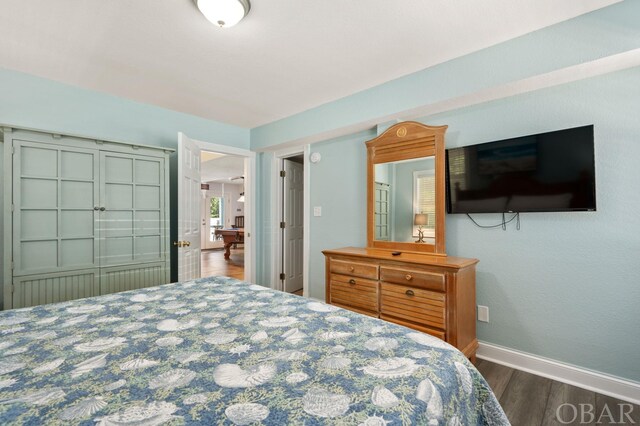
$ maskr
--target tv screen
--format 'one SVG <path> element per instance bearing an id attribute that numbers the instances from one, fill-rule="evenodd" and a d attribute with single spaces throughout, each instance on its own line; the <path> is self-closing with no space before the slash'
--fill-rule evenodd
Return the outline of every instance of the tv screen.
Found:
<path id="1" fill-rule="evenodd" d="M 593 125 L 497 141 L 447 150 L 447 209 L 449 213 L 477 213 L 587 211 L 596 211 L 595 171 Z"/>

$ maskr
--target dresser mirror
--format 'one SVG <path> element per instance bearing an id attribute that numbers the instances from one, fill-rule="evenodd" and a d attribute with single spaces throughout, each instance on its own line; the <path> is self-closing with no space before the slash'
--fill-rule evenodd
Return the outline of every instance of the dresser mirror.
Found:
<path id="1" fill-rule="evenodd" d="M 402 122 L 391 127 L 378 137 L 367 142 L 368 164 L 368 246 L 399 251 L 445 254 L 445 213 L 444 136 L 447 126 L 430 127 L 416 122 Z"/>

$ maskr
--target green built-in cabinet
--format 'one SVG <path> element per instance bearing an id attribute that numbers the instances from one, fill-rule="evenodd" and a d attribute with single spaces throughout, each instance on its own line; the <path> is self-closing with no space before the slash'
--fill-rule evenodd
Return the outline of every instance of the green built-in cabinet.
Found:
<path id="1" fill-rule="evenodd" d="M 11 179 L 10 246 L 11 256 L 10 283 L 5 282 L 4 308 L 16 308 L 93 296 L 162 284 L 169 281 L 169 266 L 168 151 L 145 147 L 5 128 L 5 145 L 11 156 L 11 170 L 9 174 Z"/>

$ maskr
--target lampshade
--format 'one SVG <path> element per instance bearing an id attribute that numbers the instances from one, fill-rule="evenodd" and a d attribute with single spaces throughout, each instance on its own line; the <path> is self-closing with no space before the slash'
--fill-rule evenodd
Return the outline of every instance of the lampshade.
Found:
<path id="1" fill-rule="evenodd" d="M 415 214 L 414 223 L 416 225 L 427 225 L 428 223 L 428 214 Z"/>
<path id="2" fill-rule="evenodd" d="M 234 26 L 247 15 L 250 9 L 250 5 L 249 0 L 195 0 L 198 8 L 209 21 L 221 27 L 226 28 Z"/>

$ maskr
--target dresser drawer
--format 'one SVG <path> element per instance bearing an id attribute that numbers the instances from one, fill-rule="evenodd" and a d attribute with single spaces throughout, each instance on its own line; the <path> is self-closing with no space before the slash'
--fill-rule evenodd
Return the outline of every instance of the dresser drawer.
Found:
<path id="1" fill-rule="evenodd" d="M 445 329 L 445 318 L 446 298 L 445 294 L 413 287 L 386 283 L 381 283 L 380 313 L 386 316 L 391 316 L 427 326 L 441 329 Z"/>
<path id="2" fill-rule="evenodd" d="M 439 291 L 445 291 L 446 287 L 445 282 L 445 275 L 442 273 L 421 271 L 406 269 L 402 269 L 382 266 L 380 269 L 380 280 L 391 283 L 402 284 L 406 284 L 427 289 Z"/>
<path id="3" fill-rule="evenodd" d="M 374 312 L 378 312 L 378 282 L 372 280 L 337 274 L 331 274 L 330 283 L 330 303 L 342 306 L 352 306 L 364 310 Z"/>
<path id="4" fill-rule="evenodd" d="M 394 317 L 390 317 L 385 315 L 380 315 L 380 319 L 381 319 L 398 324 L 429 334 L 442 340 L 446 340 L 446 335 L 443 330 L 431 328 L 426 326 L 399 319 Z"/>
<path id="5" fill-rule="evenodd" d="M 331 259 L 330 266 L 330 272 L 333 274 L 340 274 L 377 280 L 378 278 L 378 265 L 375 264 L 363 263 Z"/>

